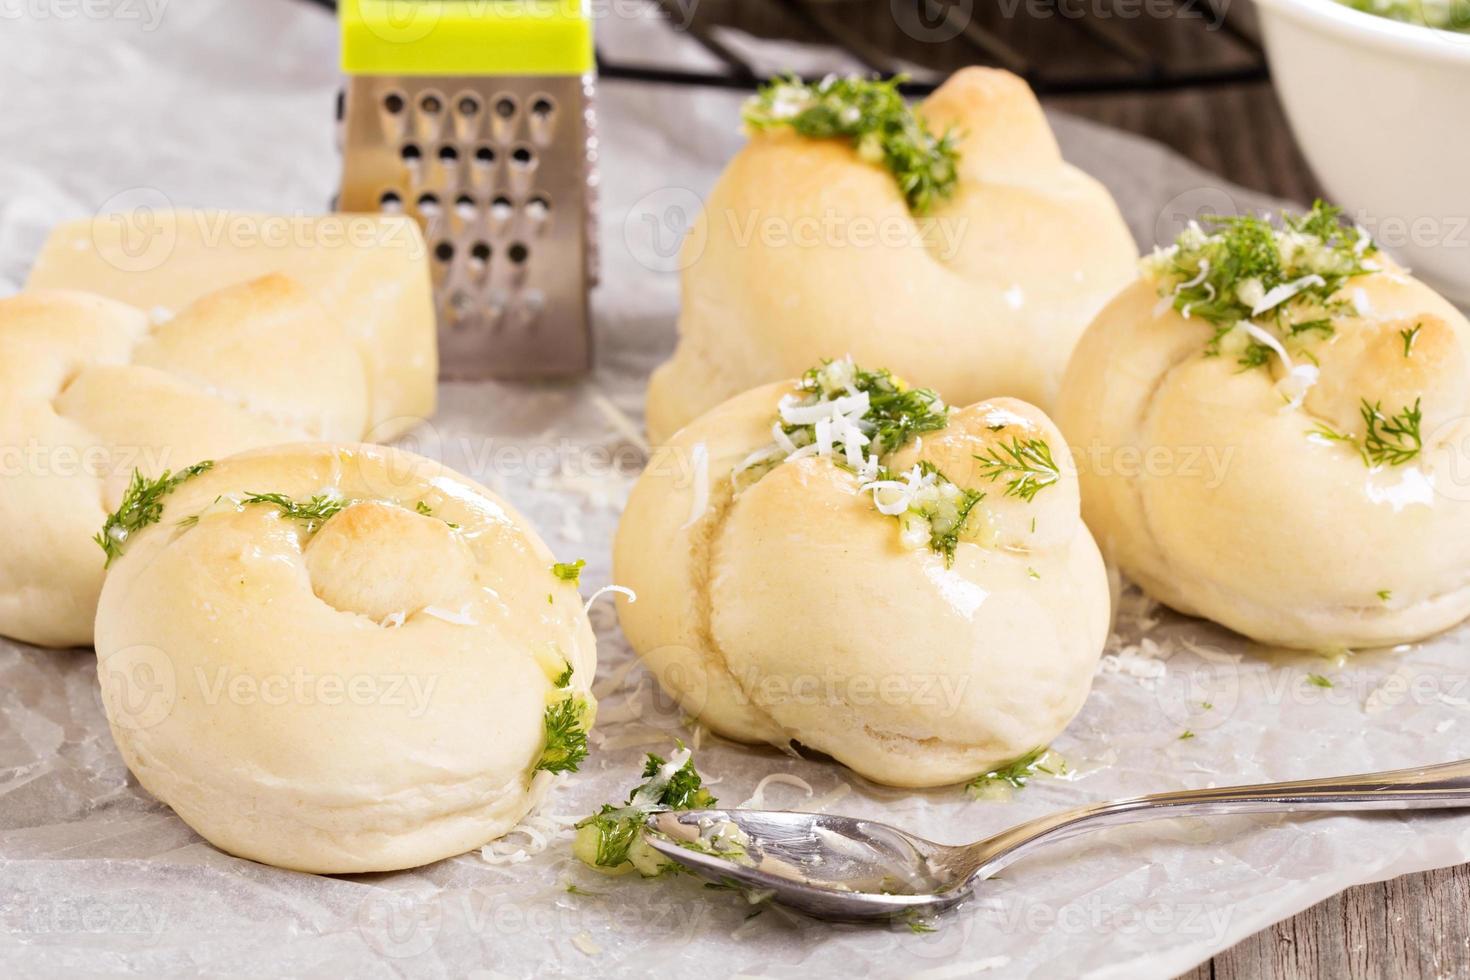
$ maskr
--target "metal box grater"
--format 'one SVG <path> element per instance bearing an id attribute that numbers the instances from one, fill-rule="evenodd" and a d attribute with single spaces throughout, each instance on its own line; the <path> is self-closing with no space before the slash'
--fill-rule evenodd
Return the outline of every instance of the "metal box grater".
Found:
<path id="1" fill-rule="evenodd" d="M 590 18 L 583 0 L 341 0 L 342 64 L 348 78 L 340 110 L 343 163 L 339 210 L 402 212 L 417 218 L 427 239 L 438 315 L 441 375 L 450 379 L 566 377 L 584 373 L 592 366 L 588 293 L 596 278 L 596 139 L 593 111 L 595 69 Z"/>

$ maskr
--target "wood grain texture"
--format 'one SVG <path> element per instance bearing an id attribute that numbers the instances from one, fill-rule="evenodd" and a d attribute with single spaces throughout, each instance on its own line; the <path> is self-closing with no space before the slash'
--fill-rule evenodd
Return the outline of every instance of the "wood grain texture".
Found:
<path id="1" fill-rule="evenodd" d="M 1180 980 L 1232 980 L 1334 978 L 1361 980 L 1445 980 L 1470 976 L 1470 865 L 1455 867 L 1352 888 L 1295 917 L 1275 925 L 1182 976 Z"/>

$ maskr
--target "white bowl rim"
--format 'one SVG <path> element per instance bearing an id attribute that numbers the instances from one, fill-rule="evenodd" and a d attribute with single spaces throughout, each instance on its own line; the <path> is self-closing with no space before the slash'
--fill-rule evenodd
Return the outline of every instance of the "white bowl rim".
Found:
<path id="1" fill-rule="evenodd" d="M 1315 26 L 1342 39 L 1362 43 L 1401 54 L 1470 66 L 1470 32 L 1456 33 L 1401 21 L 1355 9 L 1335 0 L 1255 0 L 1257 6 L 1271 13 L 1278 13 L 1297 22 Z"/>

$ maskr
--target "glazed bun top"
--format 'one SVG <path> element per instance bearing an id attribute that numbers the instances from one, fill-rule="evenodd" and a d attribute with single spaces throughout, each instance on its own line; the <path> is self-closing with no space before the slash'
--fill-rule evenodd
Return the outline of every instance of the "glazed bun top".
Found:
<path id="1" fill-rule="evenodd" d="M 1050 407 L 1071 347 L 1097 310 L 1136 273 L 1134 244 L 1110 195 L 1100 184 L 1063 160 L 1039 104 L 1023 80 L 1003 71 L 969 67 L 955 74 L 920 106 L 918 121 L 905 115 L 892 127 L 928 126 L 933 140 L 948 131 L 954 158 L 937 157 L 922 135 L 913 140 L 932 157 L 929 167 L 885 161 L 873 138 L 809 138 L 801 132 L 828 132 L 826 111 L 876 114 L 859 83 L 840 79 L 837 94 L 779 86 L 770 94 L 747 145 L 729 162 L 685 245 L 679 347 L 651 380 L 647 412 L 650 435 L 658 443 L 707 409 L 747 388 L 793 376 L 837 350 L 940 390 L 959 405 L 1002 394 Z"/>
<path id="2" fill-rule="evenodd" d="M 865 372 L 844 359 L 808 373 L 802 380 L 761 386 L 726 402 L 678 432 L 654 458 L 631 494 L 615 543 L 615 578 L 638 593 L 638 603 L 620 603 L 620 620 L 633 647 L 689 713 L 726 737 L 784 745 L 793 740 L 825 753 L 873 780 L 903 786 L 941 785 L 967 779 L 1049 743 L 1077 711 L 1089 689 L 1107 629 L 1108 584 L 1097 550 L 1079 518 L 1078 492 L 1065 443 L 1043 412 L 1014 399 L 996 398 L 951 411 L 931 392 L 905 388 L 884 372 Z"/>
<path id="3" fill-rule="evenodd" d="M 1103 311 L 1081 341 L 1067 375 L 1058 418 L 1081 464 L 1085 517 L 1108 555 L 1156 596 L 1186 612 L 1207 616 L 1266 643 L 1312 648 L 1389 644 L 1417 639 L 1462 620 L 1470 609 L 1470 327 L 1454 307 L 1375 249 L 1365 232 L 1340 226 L 1334 210 L 1321 206 L 1276 230 L 1257 218 L 1235 219 L 1210 229 L 1192 228 L 1145 263 L 1147 278 L 1127 288 Z"/>
<path id="4" fill-rule="evenodd" d="M 97 624 L 98 668 L 108 717 L 123 757 L 143 785 L 210 841 L 229 852 L 279 866 L 323 873 L 379 871 L 418 865 L 477 847 L 515 825 L 541 796 L 551 773 L 576 767 L 591 723 L 595 641 L 574 581 L 520 516 L 486 489 L 426 459 L 383 447 L 313 444 L 262 449 L 175 476 L 152 494 L 157 519 L 124 535 L 103 589 Z"/>

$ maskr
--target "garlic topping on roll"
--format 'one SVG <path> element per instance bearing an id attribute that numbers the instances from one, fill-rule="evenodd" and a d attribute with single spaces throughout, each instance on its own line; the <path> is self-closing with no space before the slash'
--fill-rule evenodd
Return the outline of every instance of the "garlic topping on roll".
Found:
<path id="1" fill-rule="evenodd" d="M 595 640 L 576 585 L 578 565 L 559 565 L 524 519 L 488 490 L 426 459 L 384 447 L 302 444 L 252 452 L 154 479 L 139 478 L 101 536 L 116 542 L 98 613 L 96 640 L 103 701 L 120 753 L 141 784 L 214 845 L 232 854 L 285 868 L 322 873 L 382 872 L 421 865 L 483 845 L 514 827 L 542 798 L 554 773 L 574 770 L 584 756 L 595 706 L 589 690 L 596 666 Z"/>
<path id="2" fill-rule="evenodd" d="M 1099 315 L 1079 345 L 1066 376 L 1058 417 L 1081 466 L 1085 518 L 1110 559 L 1157 598 L 1186 613 L 1207 617 L 1267 644 L 1320 649 L 1416 641 L 1470 615 L 1470 325 L 1457 309 L 1381 254 L 1363 229 L 1342 227 L 1337 210 L 1318 203 L 1308 214 L 1286 218 L 1279 229 L 1255 217 L 1225 218 L 1187 229 L 1175 244 L 1144 261 L 1146 278 L 1127 288 Z"/>
<path id="3" fill-rule="evenodd" d="M 969 67 L 955 74 L 917 109 L 908 108 L 892 83 L 832 77 L 813 87 L 794 81 L 774 81 L 745 108 L 749 142 L 728 164 L 684 245 L 679 348 L 651 379 L 647 411 L 649 432 L 655 444 L 718 403 L 752 386 L 794 376 L 834 351 L 849 351 L 861 363 L 878 363 L 935 387 L 960 403 L 1002 394 L 1050 407 L 1072 346 L 1093 315 L 1135 274 L 1135 245 L 1110 195 L 1098 182 L 1064 161 L 1038 102 L 1024 81 L 1004 71 Z"/>
<path id="4" fill-rule="evenodd" d="M 865 371 L 846 358 L 809 370 L 801 379 L 762 386 L 727 401 L 679 431 L 654 457 L 632 491 L 615 543 L 615 579 L 640 595 L 637 604 L 619 602 L 620 621 L 631 644 L 685 711 L 719 734 L 744 742 L 802 743 L 883 784 L 920 787 L 965 781 L 1049 743 L 1076 713 L 1087 695 L 1108 628 L 1109 590 L 1101 557 L 1079 515 L 1078 489 L 1066 444 L 1042 411 L 1015 399 L 997 398 L 950 410 L 932 390 L 907 388 L 885 371 Z"/>

